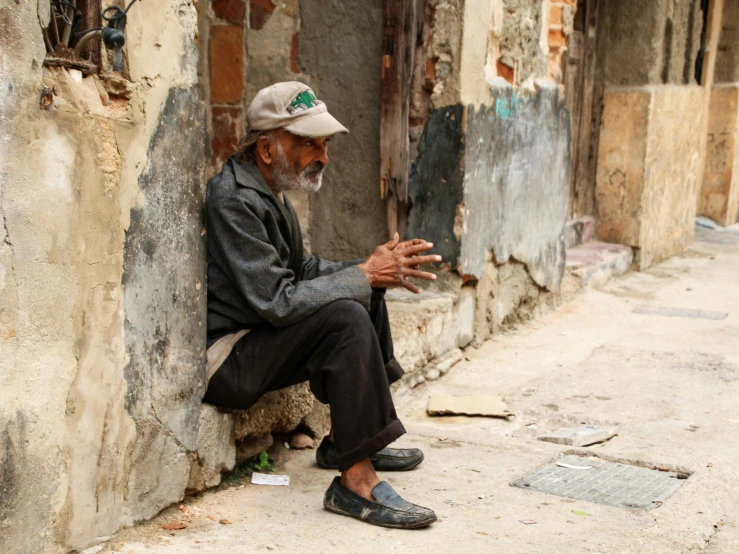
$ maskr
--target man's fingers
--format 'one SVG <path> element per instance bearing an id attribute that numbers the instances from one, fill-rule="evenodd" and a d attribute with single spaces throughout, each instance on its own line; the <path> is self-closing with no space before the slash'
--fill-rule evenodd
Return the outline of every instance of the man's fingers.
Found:
<path id="1" fill-rule="evenodd" d="M 404 256 L 412 256 L 431 249 L 433 247 L 433 243 L 422 241 L 420 243 L 416 244 L 406 247 L 399 251 L 400 254 Z"/>
<path id="2" fill-rule="evenodd" d="M 433 273 L 421 271 L 416 269 L 402 268 L 401 270 L 402 278 L 405 279 L 409 277 L 421 279 L 426 280 L 436 280 L 437 276 Z"/>
<path id="3" fill-rule="evenodd" d="M 388 249 L 393 250 L 397 248 L 399 243 L 399 234 L 396 232 L 391 240 L 387 242 L 384 246 L 386 246 Z"/>
<path id="4" fill-rule="evenodd" d="M 418 267 L 419 265 L 435 263 L 441 262 L 442 260 L 441 256 L 437 255 L 427 255 L 425 256 L 416 256 L 403 258 L 401 261 L 401 265 L 409 267 Z"/>
<path id="5" fill-rule="evenodd" d="M 399 243 L 397 247 L 399 249 L 404 249 L 414 245 L 419 245 L 427 242 L 422 239 L 412 239 L 410 240 L 404 241 Z"/>
<path id="6" fill-rule="evenodd" d="M 420 292 L 418 288 L 412 283 L 403 278 L 400 279 L 400 284 L 405 288 L 411 292 L 415 294 L 417 294 Z"/>

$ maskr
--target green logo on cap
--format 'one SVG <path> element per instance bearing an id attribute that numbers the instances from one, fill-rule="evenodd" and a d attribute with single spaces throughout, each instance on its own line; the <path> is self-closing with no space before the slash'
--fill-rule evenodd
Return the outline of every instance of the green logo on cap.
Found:
<path id="1" fill-rule="evenodd" d="M 305 90 L 298 95 L 290 104 L 287 108 L 287 110 L 290 115 L 294 115 L 318 105 L 322 103 L 314 94 L 311 90 Z"/>

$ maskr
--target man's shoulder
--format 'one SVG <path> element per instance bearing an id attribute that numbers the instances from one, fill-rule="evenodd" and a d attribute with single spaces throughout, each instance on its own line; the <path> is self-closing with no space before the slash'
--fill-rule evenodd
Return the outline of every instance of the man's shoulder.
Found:
<path id="1" fill-rule="evenodd" d="M 267 208 L 265 201 L 258 192 L 251 188 L 239 186 L 234 175 L 234 173 L 229 164 L 224 164 L 222 171 L 210 178 L 207 183 L 206 199 L 208 204 L 209 209 L 219 209 L 237 203 L 245 204 L 253 210 L 258 212 Z"/>

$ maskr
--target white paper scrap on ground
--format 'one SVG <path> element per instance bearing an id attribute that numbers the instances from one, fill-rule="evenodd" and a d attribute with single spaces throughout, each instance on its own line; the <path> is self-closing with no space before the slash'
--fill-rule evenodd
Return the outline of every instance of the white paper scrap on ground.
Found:
<path id="1" fill-rule="evenodd" d="M 575 446 L 587 446 L 606 441 L 615 436 L 615 432 L 611 430 L 590 425 L 585 426 L 560 429 L 551 433 L 538 437 L 538 440 L 559 444 Z"/>
<path id="2" fill-rule="evenodd" d="M 560 467 L 571 469 L 580 470 L 587 470 L 592 469 L 593 466 L 580 466 L 569 464 L 562 462 L 557 462 L 556 465 Z"/>
<path id="3" fill-rule="evenodd" d="M 435 394 L 430 397 L 427 409 L 428 415 L 461 415 L 495 417 L 500 418 L 511 419 L 515 415 L 508 410 L 508 406 L 499 395 L 487 395 L 455 396 L 448 394 Z"/>
<path id="4" fill-rule="evenodd" d="M 289 475 L 266 474 L 254 472 L 251 478 L 251 483 L 259 485 L 284 486 L 289 486 L 290 482 Z"/>

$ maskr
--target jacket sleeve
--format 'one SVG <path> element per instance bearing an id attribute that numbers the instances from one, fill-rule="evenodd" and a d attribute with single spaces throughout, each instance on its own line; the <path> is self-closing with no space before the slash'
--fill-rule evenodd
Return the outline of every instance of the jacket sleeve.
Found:
<path id="1" fill-rule="evenodd" d="M 227 237 L 227 241 L 214 241 L 221 265 L 250 307 L 271 324 L 277 327 L 283 327 L 299 321 L 331 302 L 341 299 L 355 300 L 369 310 L 372 290 L 364 273 L 357 266 L 351 266 L 311 280 L 295 282 L 295 274 L 283 264 L 277 249 L 272 243 L 264 223 L 249 205 L 241 199 L 231 198 L 209 213 L 209 225 L 217 237 Z"/>
<path id="2" fill-rule="evenodd" d="M 359 265 L 365 261 L 362 259 L 348 261 L 336 262 L 330 261 L 314 256 L 304 256 L 303 259 L 301 280 L 311 280 L 316 278 L 333 274 L 344 269 Z"/>

